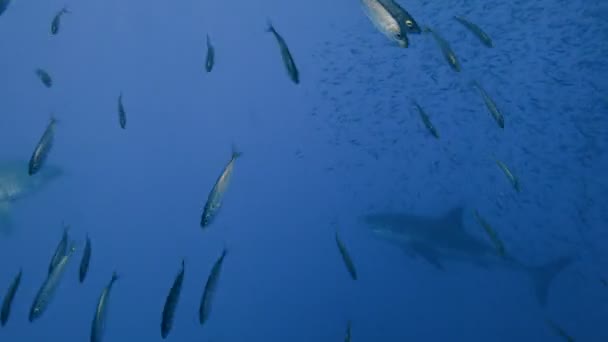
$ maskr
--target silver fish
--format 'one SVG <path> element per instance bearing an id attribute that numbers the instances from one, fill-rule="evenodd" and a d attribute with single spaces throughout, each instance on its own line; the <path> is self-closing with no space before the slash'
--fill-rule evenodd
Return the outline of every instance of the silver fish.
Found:
<path id="1" fill-rule="evenodd" d="M 491 39 L 480 27 L 461 16 L 454 16 L 455 21 L 456 20 L 464 26 L 480 39 L 481 42 L 488 47 L 493 47 L 493 44 Z"/>
<path id="2" fill-rule="evenodd" d="M 335 237 L 336 243 L 338 247 L 340 253 L 342 257 L 344 263 L 350 275 L 353 280 L 357 280 L 357 274 L 355 266 L 344 244 L 339 237 L 338 233 L 336 230 Z"/>
<path id="3" fill-rule="evenodd" d="M 446 60 L 452 69 L 457 72 L 460 72 L 461 70 L 460 64 L 455 54 L 447 41 L 432 29 L 427 26 L 424 30 L 425 32 L 431 33 L 440 48 L 443 55 Z"/>
<path id="4" fill-rule="evenodd" d="M 51 117 L 50 121 L 47 126 L 34 151 L 30 159 L 28 169 L 28 173 L 30 176 L 35 174 L 42 168 L 53 145 L 54 141 L 54 136 L 55 128 L 57 121 L 54 117 Z"/>
<path id="5" fill-rule="evenodd" d="M 363 10 L 372 23 L 373 23 L 378 30 L 390 39 L 398 43 L 399 47 L 408 48 L 409 42 L 406 34 L 406 30 L 404 26 L 386 6 L 378 0 L 360 0 Z"/>
<path id="6" fill-rule="evenodd" d="M 495 103 L 492 99 L 477 81 L 474 81 L 470 84 L 479 91 L 488 110 L 499 126 L 500 128 L 504 128 L 505 124 L 504 116 L 502 114 L 498 109 Z"/>
<path id="7" fill-rule="evenodd" d="M 85 279 L 88 272 L 89 265 L 92 251 L 91 242 L 89 236 L 87 235 L 86 239 L 86 243 L 82 259 L 80 264 L 79 271 L 79 279 L 80 283 L 83 283 Z"/>
<path id="8" fill-rule="evenodd" d="M 206 38 L 207 50 L 207 54 L 206 59 L 205 68 L 207 72 L 211 72 L 213 68 L 215 59 L 215 49 L 211 43 L 209 35 L 208 34 Z"/>
<path id="9" fill-rule="evenodd" d="M 123 96 L 122 92 L 121 92 L 118 99 L 118 105 L 119 123 L 121 128 L 124 129 L 126 128 L 127 119 L 126 118 L 126 112 L 123 105 L 123 99 L 122 101 Z"/>
<path id="10" fill-rule="evenodd" d="M 283 62 L 290 78 L 295 84 L 299 84 L 300 81 L 299 76 L 299 72 L 292 55 L 288 47 L 286 42 L 280 34 L 276 30 L 270 22 L 268 21 L 267 31 L 273 34 L 279 45 L 280 50 Z"/>
<path id="11" fill-rule="evenodd" d="M 70 226 L 64 224 L 64 230 L 62 236 L 62 238 L 58 244 L 56 248 L 50 263 L 49 265 L 48 274 L 51 274 L 53 270 L 65 255 L 67 251 L 68 239 L 69 241 L 68 233 Z"/>
<path id="12" fill-rule="evenodd" d="M 207 227 L 212 221 L 221 207 L 223 198 L 230 181 L 234 169 L 235 161 L 243 154 L 233 149 L 232 155 L 230 160 L 217 180 L 208 196 L 208 198 L 204 207 L 200 224 L 202 228 Z"/>
<path id="13" fill-rule="evenodd" d="M 51 24 L 51 35 L 55 35 L 59 32 L 61 21 L 62 16 L 67 13 L 72 13 L 66 8 L 68 7 L 63 7 L 54 17 Z"/>
<path id="14" fill-rule="evenodd" d="M 174 315 L 178 304 L 184 277 L 185 269 L 185 262 L 186 261 L 182 260 L 181 269 L 176 277 L 168 295 L 166 299 L 162 314 L 161 327 L 161 335 L 164 340 L 167 337 L 171 330 L 173 325 Z"/>
<path id="15" fill-rule="evenodd" d="M 224 249 L 223 253 L 216 261 L 213 266 L 205 286 L 199 309 L 199 321 L 202 326 L 208 319 L 210 314 L 213 296 L 214 296 L 219 280 L 224 259 L 227 253 L 227 249 Z"/>
<path id="16" fill-rule="evenodd" d="M 0 326 L 5 326 L 9 318 L 13 301 L 21 281 L 22 274 L 22 270 L 20 270 L 13 280 L 4 298 L 2 306 L 0 313 Z"/>
<path id="17" fill-rule="evenodd" d="M 102 342 L 103 336 L 107 314 L 108 303 L 111 289 L 114 283 L 118 278 L 118 275 L 114 272 L 110 281 L 106 287 L 103 290 L 99 298 L 92 323 L 90 339 L 90 342 Z"/>

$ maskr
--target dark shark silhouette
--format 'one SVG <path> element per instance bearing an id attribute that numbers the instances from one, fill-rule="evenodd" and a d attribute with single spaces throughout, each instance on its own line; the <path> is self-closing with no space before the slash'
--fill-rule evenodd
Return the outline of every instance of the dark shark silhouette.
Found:
<path id="1" fill-rule="evenodd" d="M 534 284 L 535 294 L 540 304 L 544 306 L 547 301 L 548 293 L 552 280 L 565 268 L 575 260 L 574 256 L 565 256 L 539 266 L 533 267 L 527 266 L 508 255 L 502 258 L 491 245 L 467 232 L 463 224 L 463 207 L 451 209 L 447 214 L 437 218 L 399 213 L 377 213 L 364 216 L 363 221 L 371 227 L 372 232 L 380 238 L 397 245 L 410 255 L 421 257 L 438 269 L 445 270 L 445 263 L 450 261 L 463 262 L 485 267 L 496 266 L 521 271 L 530 276 Z"/>

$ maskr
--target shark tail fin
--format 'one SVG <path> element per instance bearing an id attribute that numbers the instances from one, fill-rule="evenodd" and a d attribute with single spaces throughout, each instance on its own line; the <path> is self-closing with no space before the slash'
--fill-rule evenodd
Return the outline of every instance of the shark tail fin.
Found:
<path id="1" fill-rule="evenodd" d="M 12 231 L 12 222 L 10 214 L 10 203 L 8 202 L 0 202 L 0 235 L 10 235 Z"/>
<path id="2" fill-rule="evenodd" d="M 575 256 L 570 255 L 568 256 L 564 256 L 540 266 L 530 268 L 532 278 L 534 283 L 535 295 L 542 306 L 546 306 L 549 289 L 554 278 L 560 273 L 576 259 Z"/>

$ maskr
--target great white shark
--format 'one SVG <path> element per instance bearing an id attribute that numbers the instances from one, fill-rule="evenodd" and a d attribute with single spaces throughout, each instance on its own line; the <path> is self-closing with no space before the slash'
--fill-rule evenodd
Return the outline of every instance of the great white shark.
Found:
<path id="1" fill-rule="evenodd" d="M 12 230 L 12 222 L 10 212 L 12 205 L 16 202 L 38 191 L 51 181 L 56 179 L 62 175 L 62 169 L 51 165 L 47 165 L 38 173 L 32 176 L 28 175 L 28 161 L 0 161 L 0 236 L 9 234 Z"/>
<path id="2" fill-rule="evenodd" d="M 429 217 L 404 213 L 384 212 L 369 214 L 362 217 L 362 221 L 369 226 L 374 235 L 397 246 L 412 256 L 419 256 L 438 269 L 443 270 L 449 262 L 462 262 L 486 268 L 493 267 L 500 267 L 523 272 L 531 278 L 534 285 L 535 295 L 542 306 L 546 305 L 548 293 L 552 280 L 565 268 L 575 260 L 574 254 L 561 257 L 539 266 L 531 266 L 525 265 L 508 254 L 504 257 L 500 256 L 490 243 L 478 238 L 466 230 L 463 221 L 464 208 L 457 207 L 438 217 Z"/>

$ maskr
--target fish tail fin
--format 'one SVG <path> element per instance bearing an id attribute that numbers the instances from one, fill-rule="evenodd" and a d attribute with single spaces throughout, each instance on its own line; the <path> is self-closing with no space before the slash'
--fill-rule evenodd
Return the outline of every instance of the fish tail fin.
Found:
<path id="1" fill-rule="evenodd" d="M 576 260 L 576 256 L 572 255 L 564 256 L 537 267 L 533 267 L 529 268 L 530 273 L 534 284 L 535 294 L 541 305 L 546 306 L 549 289 L 554 278 L 564 270 L 568 266 Z"/>
<path id="2" fill-rule="evenodd" d="M 267 17 L 266 22 L 266 27 L 265 32 L 274 32 L 275 30 L 273 26 L 272 22 L 269 17 L 268 19 Z"/>
<path id="3" fill-rule="evenodd" d="M 3 201 L 5 202 L 0 202 L 0 234 L 9 236 L 12 232 L 12 220 L 10 214 L 10 203 L 7 201 Z"/>
<path id="4" fill-rule="evenodd" d="M 236 145 L 233 144 L 232 147 L 232 151 L 231 153 L 232 159 L 236 159 L 242 156 L 243 153 L 238 150 L 236 146 Z"/>
<path id="5" fill-rule="evenodd" d="M 112 283 L 113 283 L 120 278 L 122 277 L 115 271 L 114 271 L 112 275 L 111 282 Z"/>
<path id="6" fill-rule="evenodd" d="M 68 5 L 65 5 L 62 9 L 62 13 L 72 14 L 70 13 L 72 13 L 70 9 L 69 10 Z"/>

